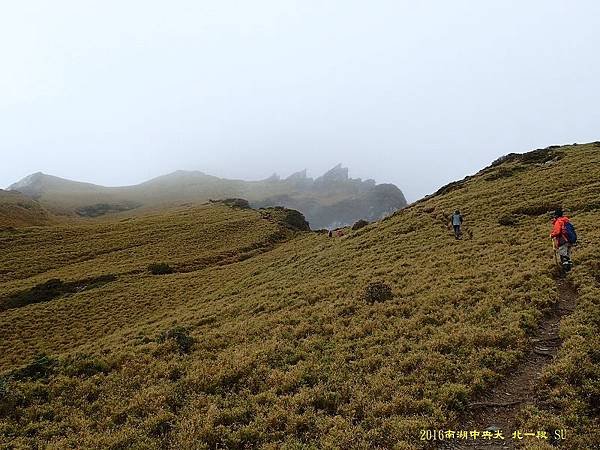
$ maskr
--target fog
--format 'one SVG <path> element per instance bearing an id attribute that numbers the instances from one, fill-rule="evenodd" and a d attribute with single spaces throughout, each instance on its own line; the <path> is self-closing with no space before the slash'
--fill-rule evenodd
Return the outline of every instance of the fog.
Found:
<path id="1" fill-rule="evenodd" d="M 0 186 L 4 187 L 35 171 L 106 185 L 130 185 L 178 169 L 193 169 L 228 178 L 263 179 L 275 172 L 283 176 L 305 168 L 314 177 L 340 162 L 349 167 L 351 176 L 396 183 L 412 201 L 453 180 L 474 172 L 502 154 L 568 143 L 600 140 L 600 26 L 600 1 L 358 1 L 264 0 L 244 1 L 54 0 L 5 1 L 0 8 Z"/>

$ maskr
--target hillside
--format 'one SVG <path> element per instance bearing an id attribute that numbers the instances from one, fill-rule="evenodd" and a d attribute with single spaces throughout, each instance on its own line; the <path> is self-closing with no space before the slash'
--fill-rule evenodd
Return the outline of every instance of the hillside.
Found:
<path id="1" fill-rule="evenodd" d="M 590 449 L 600 444 L 600 340 L 598 336 L 600 285 L 600 143 L 546 149 L 522 155 L 511 154 L 473 176 L 441 188 L 437 193 L 380 221 L 339 238 L 289 227 L 285 210 L 255 211 L 214 204 L 112 221 L 0 231 L 0 366 L 0 445 L 16 448 L 290 448 L 445 448 L 443 443 L 421 440 L 423 430 L 505 429 L 508 447 Z M 550 211 L 562 204 L 577 228 L 581 241 L 574 254 L 575 268 L 564 278 L 557 272 L 549 239 Z M 446 226 L 449 213 L 460 207 L 466 227 L 464 240 L 456 241 Z M 510 441 L 510 430 L 546 430 L 551 438 Z M 174 273 L 153 276 L 149 264 L 167 263 Z M 565 441 L 554 440 L 555 429 L 566 429 Z M 454 440 L 449 448 L 462 448 L 474 443 Z M 497 395 L 514 394 L 511 401 Z"/>
<path id="2" fill-rule="evenodd" d="M 138 185 L 122 187 L 107 187 L 68 180 L 41 173 L 32 174 L 12 185 L 8 189 L 18 191 L 38 201 L 45 207 L 58 215 L 81 217 L 98 217 L 118 213 L 122 215 L 143 214 L 149 211 L 187 204 L 200 204 L 212 199 L 243 198 L 248 200 L 256 207 L 282 206 L 299 210 L 306 216 L 313 229 L 330 228 L 352 224 L 360 219 L 378 220 L 407 205 L 403 194 L 396 186 L 389 184 L 377 184 L 372 180 L 351 179 L 348 175 L 348 169 L 338 165 L 320 177 L 314 179 L 307 177 L 306 171 L 297 172 L 284 180 L 275 175 L 261 181 L 228 180 L 208 175 L 198 171 L 179 171 L 152 179 Z"/>
<path id="3" fill-rule="evenodd" d="M 51 218 L 47 211 L 36 201 L 18 192 L 1 190 L 0 188 L 0 228 L 11 227 L 36 226 L 45 225 L 51 222 Z"/>

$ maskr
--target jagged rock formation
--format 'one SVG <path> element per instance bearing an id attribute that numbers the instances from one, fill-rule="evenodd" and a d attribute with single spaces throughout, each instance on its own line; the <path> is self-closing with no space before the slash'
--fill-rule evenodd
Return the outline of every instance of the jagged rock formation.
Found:
<path id="1" fill-rule="evenodd" d="M 334 228 L 350 225 L 360 219 L 371 221 L 380 219 L 407 205 L 403 192 L 392 184 L 383 184 L 377 185 L 373 179 L 362 180 L 349 178 L 348 169 L 339 164 L 320 177 L 314 179 L 306 177 L 306 170 L 292 174 L 284 182 L 292 183 L 297 192 L 291 194 L 287 193 L 268 197 L 252 202 L 254 207 L 277 206 L 283 206 L 301 211 L 306 217 L 313 229 L 326 228 Z M 326 202 L 320 199 L 327 197 Z"/>

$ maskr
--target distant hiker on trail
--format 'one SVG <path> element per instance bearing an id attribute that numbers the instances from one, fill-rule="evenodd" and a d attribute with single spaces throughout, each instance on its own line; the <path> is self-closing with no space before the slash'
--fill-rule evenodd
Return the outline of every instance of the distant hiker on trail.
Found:
<path id="1" fill-rule="evenodd" d="M 450 222 L 453 227 L 454 231 L 455 239 L 460 239 L 462 234 L 461 227 L 463 222 L 463 218 L 459 210 L 456 210 L 452 215 L 450 219 Z"/>
<path id="2" fill-rule="evenodd" d="M 328 235 L 329 238 L 333 237 L 333 233 L 332 230 L 329 230 Z"/>
<path id="3" fill-rule="evenodd" d="M 571 258 L 571 247 L 576 244 L 577 238 L 575 230 L 568 217 L 564 216 L 562 209 L 559 208 L 554 211 L 554 217 L 552 221 L 553 227 L 550 237 L 553 239 L 553 244 L 556 254 L 560 256 L 560 265 L 565 272 L 570 271 L 573 265 Z"/>

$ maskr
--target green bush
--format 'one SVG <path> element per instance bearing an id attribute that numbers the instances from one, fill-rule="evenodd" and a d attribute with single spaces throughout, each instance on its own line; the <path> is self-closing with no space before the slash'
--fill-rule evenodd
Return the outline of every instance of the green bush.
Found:
<path id="1" fill-rule="evenodd" d="M 11 377 L 17 380 L 22 380 L 29 379 L 33 380 L 47 378 L 54 370 L 57 362 L 54 358 L 44 355 L 40 355 L 35 358 L 33 362 L 21 368 L 15 370 L 11 373 Z"/>
<path id="2" fill-rule="evenodd" d="M 148 270 L 154 275 L 159 275 L 170 274 L 174 273 L 174 269 L 168 264 L 163 262 L 164 263 L 155 263 L 151 264 L 148 266 Z"/>
<path id="3" fill-rule="evenodd" d="M 251 208 L 249 203 L 247 200 L 240 198 L 226 198 L 228 199 L 216 200 L 211 199 L 210 198 L 209 203 L 219 203 L 223 204 L 232 208 L 241 209 L 249 209 Z"/>
<path id="4" fill-rule="evenodd" d="M 360 219 L 352 225 L 352 230 L 358 230 L 369 225 L 369 222 L 365 220 L 361 219 Z"/>
<path id="5" fill-rule="evenodd" d="M 159 338 L 159 342 L 165 342 L 168 340 L 172 340 L 176 343 L 178 348 L 181 353 L 188 354 L 191 350 L 195 341 L 186 328 L 181 326 L 177 326 L 161 334 Z"/>
<path id="6" fill-rule="evenodd" d="M 310 231 L 310 227 L 303 214 L 295 210 L 278 206 L 265 208 L 260 208 L 261 215 L 268 220 L 280 223 L 287 228 L 297 231 Z"/>
<path id="7" fill-rule="evenodd" d="M 4 399 L 7 396 L 8 392 L 8 384 L 5 378 L 0 378 L 0 400 Z"/>
<path id="8" fill-rule="evenodd" d="M 527 169 L 527 166 L 518 165 L 513 166 L 505 167 L 500 167 L 485 178 L 488 181 L 492 181 L 497 180 L 502 178 L 506 178 L 510 177 Z"/>
<path id="9" fill-rule="evenodd" d="M 109 373 L 112 369 L 110 364 L 106 361 L 95 356 L 83 354 L 80 354 L 70 357 L 61 364 L 63 367 L 61 371 L 70 376 L 88 377 L 100 373 Z"/>
<path id="10" fill-rule="evenodd" d="M 561 205 L 554 203 L 542 203 L 540 204 L 526 205 L 515 209 L 512 213 L 516 215 L 520 214 L 530 216 L 541 216 L 552 212 L 557 209 L 561 207 Z"/>
<path id="11" fill-rule="evenodd" d="M 505 226 L 516 226 L 518 223 L 518 219 L 514 216 L 510 215 L 507 215 L 500 217 L 498 221 L 499 224 Z"/>
<path id="12" fill-rule="evenodd" d="M 383 282 L 373 282 L 368 285 L 365 290 L 364 295 L 364 300 L 368 303 L 382 302 L 393 298 L 392 290 L 388 285 Z"/>
<path id="13" fill-rule="evenodd" d="M 244 199 L 238 198 L 230 198 L 223 200 L 224 204 L 233 208 L 245 209 L 249 209 L 250 205 L 248 201 Z"/>
<path id="14" fill-rule="evenodd" d="M 109 282 L 116 280 L 116 276 L 112 275 L 103 275 L 101 276 L 68 282 L 56 278 L 37 285 L 31 288 L 17 293 L 5 299 L 0 305 L 0 311 L 10 309 L 17 308 L 31 304 L 45 302 L 49 301 L 67 294 L 71 294 L 99 287 Z"/>

